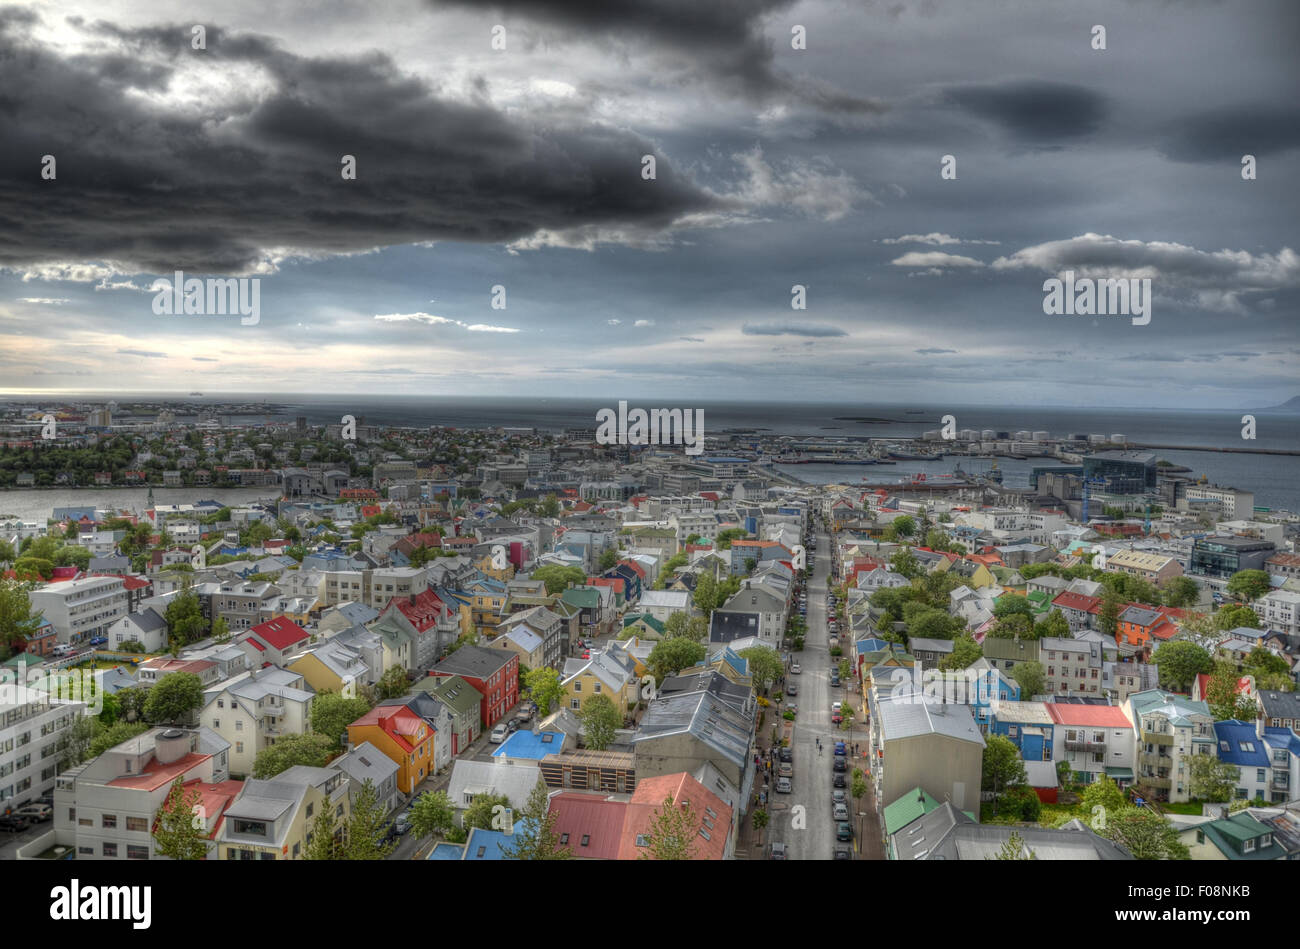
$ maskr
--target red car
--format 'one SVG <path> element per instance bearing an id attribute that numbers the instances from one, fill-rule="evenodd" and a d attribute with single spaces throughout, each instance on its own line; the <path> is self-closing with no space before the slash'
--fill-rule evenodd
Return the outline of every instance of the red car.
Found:
<path id="1" fill-rule="evenodd" d="M 590 652 L 584 650 L 580 658 L 587 659 L 591 659 Z"/>

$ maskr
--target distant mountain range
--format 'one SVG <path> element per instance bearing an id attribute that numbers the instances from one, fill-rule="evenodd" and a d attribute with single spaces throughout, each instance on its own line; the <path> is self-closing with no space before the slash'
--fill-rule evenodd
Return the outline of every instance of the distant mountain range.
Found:
<path id="1" fill-rule="evenodd" d="M 1280 405 L 1258 409 L 1255 411 L 1268 412 L 1282 412 L 1300 413 L 1300 394 L 1290 399 L 1286 402 Z"/>

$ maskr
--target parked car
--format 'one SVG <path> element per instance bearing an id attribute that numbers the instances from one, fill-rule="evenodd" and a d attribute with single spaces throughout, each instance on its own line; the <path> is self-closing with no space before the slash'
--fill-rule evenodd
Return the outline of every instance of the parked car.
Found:
<path id="1" fill-rule="evenodd" d="M 19 808 L 14 812 L 18 816 L 26 818 L 30 821 L 37 822 L 45 822 L 52 818 L 53 810 L 52 806 L 42 803 L 30 803 Z"/>
<path id="2" fill-rule="evenodd" d="M 847 756 L 847 746 L 845 742 L 841 741 L 836 741 L 834 748 L 834 756 Z"/>
<path id="3" fill-rule="evenodd" d="M 846 821 L 839 821 L 836 826 L 836 839 L 839 841 L 851 841 L 853 836 L 851 825 Z"/>
<path id="4" fill-rule="evenodd" d="M 499 723 L 491 732 L 489 738 L 489 743 L 499 744 L 505 741 L 509 735 L 510 731 L 505 723 Z"/>
<path id="5" fill-rule="evenodd" d="M 27 830 L 30 826 L 30 821 L 25 817 L 14 814 L 0 815 L 0 831 L 7 831 L 11 833 L 19 833 Z"/>
<path id="6" fill-rule="evenodd" d="M 832 804 L 847 804 L 847 792 L 842 789 L 834 789 L 832 792 Z"/>
<path id="7" fill-rule="evenodd" d="M 853 860 L 850 848 L 841 847 L 837 847 L 835 851 L 834 860 Z"/>
<path id="8" fill-rule="evenodd" d="M 51 651 L 51 655 L 56 658 L 61 658 L 69 656 L 75 653 L 76 649 L 71 644 L 61 644 L 54 645 Z"/>
<path id="9" fill-rule="evenodd" d="M 789 777 L 777 777 L 775 789 L 777 793 L 787 794 L 792 793 L 792 779 Z"/>
<path id="10" fill-rule="evenodd" d="M 89 643 L 93 646 L 98 646 L 108 644 L 108 638 L 104 636 L 98 636 L 92 638 Z"/>
<path id="11" fill-rule="evenodd" d="M 778 776 L 793 778 L 793 762 L 783 761 L 778 763 Z"/>
<path id="12" fill-rule="evenodd" d="M 410 831 L 411 827 L 411 820 L 410 822 L 411 813 L 409 809 L 399 814 L 395 820 L 394 825 L 399 835 L 404 835 Z"/>
<path id="13" fill-rule="evenodd" d="M 787 695 L 794 696 L 798 696 L 798 688 L 797 683 L 792 682 L 787 685 L 785 690 Z"/>
<path id="14" fill-rule="evenodd" d="M 537 710 L 535 704 L 530 701 L 520 705 L 515 717 L 518 722 L 525 723 L 531 721 Z"/>
<path id="15" fill-rule="evenodd" d="M 843 772 L 847 771 L 847 763 L 845 758 L 841 757 L 835 757 L 833 760 L 833 771 L 838 772 Z"/>
<path id="16" fill-rule="evenodd" d="M 847 778 L 845 773 L 834 773 L 833 775 L 832 782 L 833 788 L 841 789 L 842 788 L 847 788 Z"/>
<path id="17" fill-rule="evenodd" d="M 838 725 L 843 723 L 843 717 L 840 711 L 833 711 L 831 717 L 831 723 Z"/>
<path id="18" fill-rule="evenodd" d="M 781 762 L 793 762 L 793 750 L 788 746 L 782 746 L 778 752 L 778 760 Z"/>
<path id="19" fill-rule="evenodd" d="M 801 665 L 798 663 L 793 663 L 790 668 L 790 672 L 793 674 L 801 674 Z"/>
<path id="20" fill-rule="evenodd" d="M 507 727 L 508 731 L 512 733 L 518 730 L 520 726 L 520 722 L 516 717 L 508 720 L 504 723 Z"/>
<path id="21" fill-rule="evenodd" d="M 838 687 L 841 685 L 840 678 L 838 672 L 834 672 L 831 677 L 830 684 L 833 687 Z"/>
<path id="22" fill-rule="evenodd" d="M 774 841 L 771 846 L 770 859 L 775 860 L 787 860 L 786 845 L 782 842 L 778 842 Z"/>
<path id="23" fill-rule="evenodd" d="M 833 819 L 837 821 L 847 821 L 849 818 L 849 812 L 846 804 L 837 803 L 833 805 Z"/>

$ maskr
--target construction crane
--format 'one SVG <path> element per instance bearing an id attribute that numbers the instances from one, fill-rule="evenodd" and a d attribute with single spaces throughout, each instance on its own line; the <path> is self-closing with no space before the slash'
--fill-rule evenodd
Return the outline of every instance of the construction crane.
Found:
<path id="1" fill-rule="evenodd" d="M 1086 528 L 1089 518 L 1090 486 L 1093 485 L 1104 486 L 1109 485 L 1110 481 L 1108 478 L 1099 477 L 1082 479 L 1082 523 Z"/>

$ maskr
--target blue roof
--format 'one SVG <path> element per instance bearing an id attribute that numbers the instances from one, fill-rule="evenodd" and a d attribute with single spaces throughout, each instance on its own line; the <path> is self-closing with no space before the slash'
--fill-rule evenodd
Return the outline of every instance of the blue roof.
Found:
<path id="1" fill-rule="evenodd" d="M 559 753 L 563 746 L 565 734 L 557 731 L 547 731 L 536 734 L 530 731 L 521 730 L 508 737 L 497 750 L 493 752 L 493 758 L 498 756 L 524 759 L 540 760 L 547 755 Z"/>
<path id="2" fill-rule="evenodd" d="M 1234 720 L 1215 722 L 1214 727 L 1217 740 L 1216 746 L 1219 760 L 1228 763 L 1241 766 L 1264 767 L 1269 766 L 1269 757 L 1264 748 L 1264 742 L 1257 737 L 1255 724 Z"/>
<path id="3" fill-rule="evenodd" d="M 857 640 L 855 644 L 860 653 L 877 651 L 889 648 L 889 642 L 879 638 L 871 637 Z"/>
<path id="4" fill-rule="evenodd" d="M 513 844 L 513 836 L 497 830 L 486 830 L 479 828 L 472 828 L 464 848 L 463 860 L 500 860 L 509 859 L 504 851 Z"/>
<path id="5" fill-rule="evenodd" d="M 740 656 L 729 646 L 726 646 L 721 654 L 721 658 L 738 673 L 742 675 L 749 675 L 748 664 L 748 660 Z"/>
<path id="6" fill-rule="evenodd" d="M 1300 756 L 1300 738 L 1290 729 L 1282 727 L 1265 727 L 1263 740 L 1270 748 L 1279 749 L 1285 748 L 1293 755 Z"/>
<path id="7" fill-rule="evenodd" d="M 465 846 L 446 842 L 442 842 L 435 846 L 426 859 L 431 860 L 464 860 Z"/>

